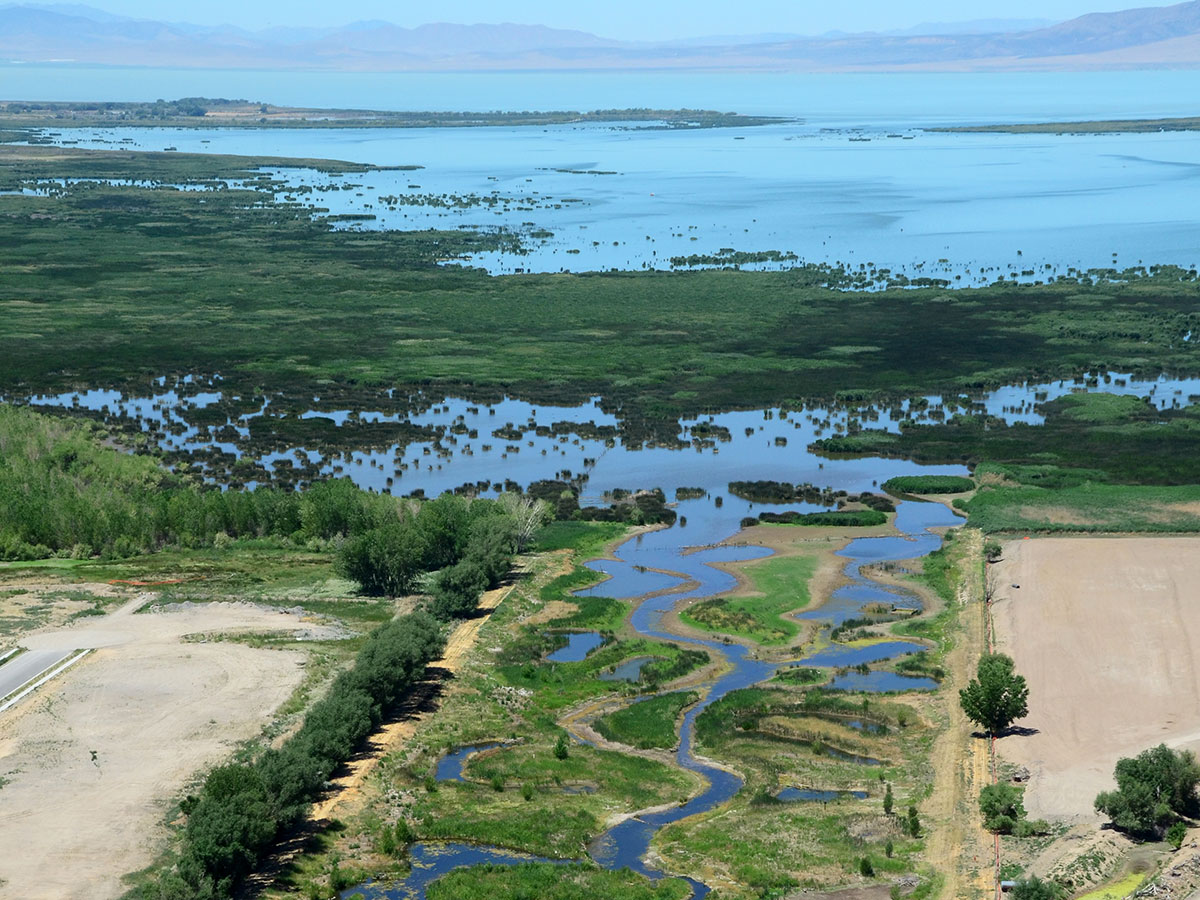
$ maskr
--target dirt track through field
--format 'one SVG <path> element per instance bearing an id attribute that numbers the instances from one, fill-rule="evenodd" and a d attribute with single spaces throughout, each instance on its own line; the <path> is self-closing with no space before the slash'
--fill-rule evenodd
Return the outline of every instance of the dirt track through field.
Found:
<path id="1" fill-rule="evenodd" d="M 396 717 L 371 736 L 362 751 L 348 763 L 344 774 L 334 780 L 328 796 L 314 805 L 309 818 L 315 821 L 332 819 L 357 807 L 362 801 L 362 787 L 382 757 L 400 748 L 411 739 L 430 712 L 434 709 L 444 681 L 457 673 L 478 638 L 479 631 L 492 613 L 516 586 L 511 585 L 487 592 L 479 600 L 479 613 L 473 618 L 460 622 L 449 637 L 442 657 L 432 662 L 428 679 L 410 691 Z"/>
<path id="2" fill-rule="evenodd" d="M 1002 759 L 1027 767 L 1032 774 L 1024 802 L 1031 816 L 1079 821 L 1100 821 L 1092 806 L 1096 793 L 1113 787 L 1112 772 L 1117 759 L 1164 742 L 1172 747 L 1200 750 L 1200 538 L 1190 537 L 1042 538 L 1010 543 L 1004 549 L 1005 560 L 996 566 L 998 581 L 994 611 L 998 650 L 1011 654 L 1030 687 L 1029 716 L 1018 724 L 1037 733 L 1007 736 L 996 743 Z"/>

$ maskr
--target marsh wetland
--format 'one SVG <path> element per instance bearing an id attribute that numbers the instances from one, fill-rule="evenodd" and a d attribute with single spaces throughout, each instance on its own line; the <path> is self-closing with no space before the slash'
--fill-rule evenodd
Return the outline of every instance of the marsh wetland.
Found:
<path id="1" fill-rule="evenodd" d="M 27 121 L 0 146 L 0 400 L 20 460 L 0 458 L 0 578 L 19 595 L 100 583 L 136 585 L 161 605 L 203 615 L 204 605 L 238 599 L 320 620 L 322 640 L 310 649 L 266 633 L 199 637 L 306 654 L 308 670 L 276 723 L 236 749 L 235 764 L 274 779 L 291 737 L 331 722 L 326 692 L 383 659 L 376 636 L 412 622 L 423 654 L 387 688 L 395 703 L 359 710 L 303 800 L 228 884 L 262 897 L 495 898 L 780 898 L 850 886 L 913 900 L 982 896 L 994 886 L 971 791 L 988 768 L 954 700 L 984 645 L 989 568 L 1002 538 L 1052 532 L 1200 532 L 1200 321 L 1196 209 L 1189 188 L 1200 165 L 1194 134 L 1113 130 L 1079 135 L 934 132 L 925 126 L 981 125 L 977 118 L 787 115 L 695 122 L 645 115 L 428 120 L 226 127 Z M 129 897 L 164 898 L 199 853 L 190 819 L 217 807 L 219 790 L 183 784 Z M 417 572 L 374 597 L 345 559 L 379 553 L 424 555 Z M 471 516 L 511 516 L 536 509 L 528 533 L 493 539 Z M 469 608 L 427 620 L 461 565 Z M 1057 835 L 1007 839 L 1007 859 L 1027 859 Z M 95 543 L 66 532 L 85 519 Z"/>

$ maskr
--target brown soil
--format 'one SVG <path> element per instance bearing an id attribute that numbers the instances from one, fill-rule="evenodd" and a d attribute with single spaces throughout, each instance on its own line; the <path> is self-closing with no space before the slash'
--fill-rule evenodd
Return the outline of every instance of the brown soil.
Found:
<path id="1" fill-rule="evenodd" d="M 293 614 L 242 603 L 203 604 L 134 615 L 142 596 L 107 616 L 82 619 L 66 630 L 42 630 L 21 641 L 43 649 L 97 647 L 85 660 L 0 717 L 0 775 L 7 779 L 0 803 L 0 875 L 6 896 L 29 898 L 110 898 L 122 894 L 121 874 L 148 866 L 166 838 L 165 816 L 186 787 L 203 770 L 228 756 L 237 743 L 255 736 L 302 679 L 304 655 L 295 651 L 263 650 L 228 641 L 183 643 L 186 634 L 284 631 L 315 637 L 332 635 Z"/>
<path id="2" fill-rule="evenodd" d="M 997 743 L 1002 757 L 1031 771 L 1025 802 L 1031 816 L 1076 821 L 1100 821 L 1091 805 L 1097 792 L 1113 787 L 1112 771 L 1117 759 L 1164 742 L 1175 748 L 1200 749 L 1200 537 L 1123 537 L 1119 538 L 1060 538 L 1022 541 L 1006 544 L 1003 561 L 996 566 L 998 587 L 994 610 L 999 650 L 1011 654 L 1030 687 L 1029 716 L 1018 724 L 1035 731 L 1031 734 L 1007 736 Z"/>

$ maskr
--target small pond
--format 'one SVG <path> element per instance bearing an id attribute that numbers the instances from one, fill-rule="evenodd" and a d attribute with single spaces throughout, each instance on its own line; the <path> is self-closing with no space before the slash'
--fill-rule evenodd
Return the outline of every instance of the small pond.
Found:
<path id="1" fill-rule="evenodd" d="M 567 637 L 567 645 L 547 655 L 546 660 L 552 662 L 581 662 L 594 650 L 603 645 L 604 637 L 599 633 L 594 631 L 570 633 Z"/>

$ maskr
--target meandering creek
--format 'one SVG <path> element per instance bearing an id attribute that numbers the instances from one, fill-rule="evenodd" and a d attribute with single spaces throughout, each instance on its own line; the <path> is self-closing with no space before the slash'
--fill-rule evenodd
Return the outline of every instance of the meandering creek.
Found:
<path id="1" fill-rule="evenodd" d="M 701 516 L 698 530 L 674 528 L 644 533 L 620 546 L 613 559 L 591 564 L 611 577 L 586 593 L 621 598 L 640 598 L 629 619 L 638 635 L 703 647 L 727 664 L 723 672 L 707 686 L 703 699 L 685 712 L 680 730 L 680 743 L 675 755 L 676 764 L 701 776 L 708 786 L 681 806 L 634 815 L 602 833 L 589 847 L 590 858 L 607 869 L 629 868 L 654 879 L 668 875 L 645 862 L 653 835 L 664 826 L 715 808 L 731 799 L 744 785 L 740 776 L 695 753 L 695 719 L 708 707 L 731 692 L 765 681 L 785 666 L 843 667 L 887 660 L 922 649 L 915 641 L 887 641 L 861 646 L 834 645 L 789 663 L 756 659 L 748 647 L 715 639 L 698 639 L 673 633 L 664 622 L 665 614 L 682 601 L 724 593 L 737 585 L 733 576 L 710 563 L 750 560 L 771 554 L 767 548 L 724 544 L 694 551 L 689 542 L 700 533 L 714 541 L 730 538 L 738 528 L 728 515 Z M 865 577 L 860 568 L 865 564 L 914 558 L 927 554 L 941 545 L 940 530 L 963 521 L 942 504 L 911 502 L 899 503 L 895 524 L 902 536 L 858 538 L 838 552 L 848 561 L 844 571 L 854 589 L 803 615 L 836 624 L 869 604 L 903 602 L 906 606 L 920 607 L 917 596 L 899 587 L 886 587 Z M 368 896 L 422 900 L 427 884 L 457 867 L 481 864 L 514 864 L 533 859 L 497 849 L 458 844 L 417 844 L 412 875 L 397 885 L 368 885 L 355 888 Z M 875 670 L 868 675 L 853 672 L 837 676 L 853 691 L 931 690 L 937 684 L 930 679 L 913 678 Z M 461 778 L 463 762 L 473 753 L 496 745 L 473 745 L 451 753 L 438 762 L 438 779 Z M 595 632 L 571 635 L 559 661 L 580 661 L 601 638 Z M 844 792 L 785 789 L 779 799 L 827 801 L 851 795 Z M 830 749 L 844 760 L 870 767 L 880 761 Z M 688 877 L 696 900 L 709 894 L 709 886 Z M 662 594 L 663 572 L 673 573 L 676 590 Z M 847 597 L 858 599 L 855 608 Z"/>

